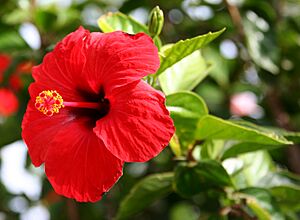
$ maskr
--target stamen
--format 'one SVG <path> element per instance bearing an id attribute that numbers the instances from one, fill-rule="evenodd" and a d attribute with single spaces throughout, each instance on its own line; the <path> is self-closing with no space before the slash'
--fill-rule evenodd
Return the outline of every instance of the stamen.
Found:
<path id="1" fill-rule="evenodd" d="M 55 113 L 59 113 L 59 110 L 64 107 L 62 98 L 57 91 L 53 90 L 45 90 L 38 94 L 40 95 L 36 97 L 35 106 L 39 111 L 48 116 L 52 116 Z"/>
<path id="2" fill-rule="evenodd" d="M 39 111 L 48 116 L 52 116 L 55 113 L 59 113 L 59 109 L 66 107 L 83 108 L 99 110 L 106 107 L 107 103 L 103 102 L 65 102 L 62 97 L 57 91 L 53 90 L 45 90 L 40 93 L 36 98 L 35 106 Z"/>

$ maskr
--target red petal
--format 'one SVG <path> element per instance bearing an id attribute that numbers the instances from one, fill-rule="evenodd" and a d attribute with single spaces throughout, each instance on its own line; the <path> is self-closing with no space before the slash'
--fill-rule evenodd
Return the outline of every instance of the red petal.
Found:
<path id="1" fill-rule="evenodd" d="M 39 166 L 45 161 L 46 173 L 56 192 L 70 198 L 74 198 L 78 201 L 96 201 L 100 199 L 102 194 L 110 189 L 122 174 L 122 168 L 123 162 L 111 154 L 105 147 L 100 139 L 93 133 L 92 129 L 94 125 L 90 116 L 79 114 L 74 114 L 70 111 L 66 109 L 61 109 L 59 113 L 49 117 L 42 114 L 36 110 L 32 101 L 30 101 L 22 124 L 22 136 L 28 147 L 29 154 L 34 165 Z"/>
<path id="2" fill-rule="evenodd" d="M 151 38 L 145 34 L 130 35 L 120 31 L 105 34 L 99 33 L 91 33 L 80 27 L 78 30 L 70 34 L 57 44 L 54 50 L 45 56 L 42 64 L 33 68 L 33 76 L 36 82 L 41 85 L 46 89 L 57 90 L 65 100 L 72 101 L 84 101 L 85 97 L 82 96 L 82 91 L 86 94 L 98 94 L 103 87 L 106 94 L 111 94 L 114 89 L 133 82 L 149 74 L 156 72 L 159 66 L 159 62 L 158 51 Z"/>
<path id="3" fill-rule="evenodd" d="M 91 33 L 91 36 L 87 51 L 87 61 L 84 72 L 85 72 L 87 79 L 91 84 L 95 91 L 99 91 L 99 86 L 103 86 L 106 94 L 110 94 L 114 88 L 116 88 L 140 79 L 148 74 L 155 73 L 159 67 L 159 62 L 158 51 L 151 38 L 144 33 L 140 33 L 136 35 L 130 35 L 120 31 L 104 34 L 100 33 Z"/>
<path id="4" fill-rule="evenodd" d="M 114 156 L 108 151 L 100 140 L 85 123 L 87 122 L 83 119 L 81 119 L 64 127 L 57 135 L 57 137 L 48 151 L 45 163 L 45 170 L 48 178 L 57 193 L 70 198 L 74 198 L 80 202 L 94 202 L 100 200 L 103 193 L 107 192 L 119 178 L 122 174 L 122 170 L 123 162 Z"/>
<path id="5" fill-rule="evenodd" d="M 146 161 L 156 156 L 169 142 L 174 132 L 174 127 L 173 122 L 169 115 L 169 113 L 164 104 L 165 100 L 162 94 L 155 90 L 147 84 L 142 81 L 140 81 L 135 87 L 126 86 L 116 94 L 114 98 L 110 100 L 111 107 L 109 113 L 103 118 L 97 121 L 94 131 L 103 142 L 108 149 L 117 157 L 127 162 L 139 162 Z"/>
<path id="6" fill-rule="evenodd" d="M 52 146 L 52 142 L 57 133 L 61 128 L 63 124 L 67 123 L 74 118 L 67 116 L 67 111 L 63 110 L 58 114 L 54 114 L 53 116 L 49 117 L 44 115 L 40 112 L 34 107 L 34 104 L 31 100 L 28 104 L 27 109 L 22 122 L 22 137 L 27 145 L 29 154 L 32 162 L 35 166 L 40 166 L 45 160 L 49 147 Z"/>
<path id="7" fill-rule="evenodd" d="M 54 50 L 46 55 L 43 60 L 43 63 L 38 66 L 33 68 L 33 76 L 36 82 L 41 85 L 44 89 L 42 90 L 57 90 L 61 94 L 63 98 L 69 101 L 73 101 L 74 100 L 79 101 L 84 99 L 80 94 L 80 88 L 88 89 L 87 85 L 86 80 L 83 80 L 83 76 L 82 71 L 86 61 L 85 52 L 85 42 L 89 36 L 89 32 L 83 28 L 79 28 L 78 30 L 72 33 L 67 36 L 60 42 L 56 45 Z"/>

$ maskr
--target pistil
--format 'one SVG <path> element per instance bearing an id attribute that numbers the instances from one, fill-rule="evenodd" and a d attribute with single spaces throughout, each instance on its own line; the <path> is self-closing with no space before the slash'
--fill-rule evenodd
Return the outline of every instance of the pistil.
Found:
<path id="1" fill-rule="evenodd" d="M 101 103 L 89 102 L 65 102 L 64 100 L 63 104 L 65 107 L 69 107 L 82 108 L 94 109 L 98 110 L 101 109 Z"/>
<path id="2" fill-rule="evenodd" d="M 101 110 L 101 108 L 105 108 L 104 103 L 98 102 L 70 102 L 64 101 L 62 97 L 57 91 L 53 90 L 46 90 L 39 93 L 39 94 L 36 98 L 35 106 L 39 111 L 48 116 L 52 116 L 55 113 L 59 113 L 60 109 L 65 107 L 78 108 L 85 108 L 90 109 Z"/>

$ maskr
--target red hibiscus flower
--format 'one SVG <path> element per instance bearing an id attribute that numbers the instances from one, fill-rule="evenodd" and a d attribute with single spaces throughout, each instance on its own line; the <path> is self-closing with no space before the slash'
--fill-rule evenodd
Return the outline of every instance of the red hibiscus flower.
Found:
<path id="1" fill-rule="evenodd" d="M 9 86 L 15 91 L 20 91 L 23 87 L 23 83 L 19 75 L 11 75 L 9 78 Z"/>
<path id="2" fill-rule="evenodd" d="M 15 71 L 9 78 L 9 84 L 11 88 L 15 91 L 20 91 L 24 86 L 24 84 L 22 80 L 21 75 L 25 74 L 27 75 L 31 73 L 31 70 L 33 66 L 34 65 L 32 61 L 25 61 L 19 64 L 18 65 Z"/>
<path id="3" fill-rule="evenodd" d="M 34 65 L 33 61 L 25 61 L 21 63 L 17 66 L 16 70 L 16 74 L 27 74 L 31 73 L 32 68 Z"/>
<path id="4" fill-rule="evenodd" d="M 81 201 L 96 201 L 100 199 L 102 194 L 110 189 L 122 174 L 122 167 L 124 162 L 142 162 L 151 159 L 164 149 L 174 132 L 173 123 L 164 104 L 165 100 L 163 95 L 141 80 L 145 76 L 156 71 L 159 66 L 158 52 L 151 38 L 144 34 L 130 35 L 119 31 L 105 34 L 101 33 L 91 33 L 80 27 L 76 32 L 70 34 L 57 44 L 54 50 L 45 56 L 42 64 L 33 68 L 33 76 L 35 81 L 29 88 L 31 98 L 22 124 L 22 136 L 28 146 L 29 154 L 34 165 L 39 166 L 44 162 L 46 175 L 57 193 Z"/>
<path id="5" fill-rule="evenodd" d="M 24 86 L 20 75 L 25 74 L 31 73 L 31 70 L 33 66 L 33 62 L 31 61 L 26 61 L 19 64 L 18 65 L 13 73 L 9 76 L 8 81 L 8 83 L 9 87 L 13 89 L 14 91 L 18 91 L 22 89 L 23 87 Z M 4 82 L 3 81 L 4 72 L 5 72 L 12 62 L 12 58 L 8 55 L 4 54 L 0 54 L 0 83 Z"/>
<path id="6" fill-rule="evenodd" d="M 4 54 L 0 54 L 0 84 L 3 80 L 3 77 L 4 73 L 9 66 L 11 62 L 11 58 L 8 56 Z"/>
<path id="7" fill-rule="evenodd" d="M 7 117 L 13 115 L 18 109 L 19 103 L 17 98 L 15 94 L 10 90 L 6 88 L 0 88 L 0 116 L 1 116 Z"/>

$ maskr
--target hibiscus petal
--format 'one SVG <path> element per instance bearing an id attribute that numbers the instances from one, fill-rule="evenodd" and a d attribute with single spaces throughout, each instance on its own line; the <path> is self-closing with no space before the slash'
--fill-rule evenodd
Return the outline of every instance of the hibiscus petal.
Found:
<path id="1" fill-rule="evenodd" d="M 33 76 L 36 82 L 41 85 L 45 88 L 49 88 L 53 90 L 57 90 L 63 97 L 70 101 L 76 100 L 77 101 L 84 100 L 80 93 L 83 87 L 85 90 L 89 88 L 87 82 L 84 78 L 82 71 L 86 61 L 85 52 L 85 42 L 89 37 L 90 33 L 86 30 L 81 27 L 76 31 L 71 33 L 55 46 L 54 50 L 46 55 L 43 60 L 43 63 L 33 68 Z"/>
<path id="2" fill-rule="evenodd" d="M 27 145 L 29 154 L 33 164 L 38 167 L 45 161 L 47 175 L 56 192 L 65 196 L 76 199 L 78 201 L 89 201 L 93 202 L 99 200 L 102 194 L 110 189 L 110 188 L 118 179 L 122 174 L 122 166 L 123 162 L 111 154 L 105 147 L 99 138 L 93 133 L 92 128 L 94 126 L 93 117 L 89 112 L 85 113 L 75 110 L 61 109 L 59 113 L 49 117 L 42 114 L 34 108 L 34 103 L 30 100 L 22 124 L 22 137 Z M 33 91 L 37 89 L 33 87 Z"/>
<path id="3" fill-rule="evenodd" d="M 113 32 L 104 34 L 100 33 L 91 33 L 90 41 L 86 44 L 89 44 L 87 50 L 87 62 L 85 66 L 84 72 L 92 88 L 97 92 L 103 86 L 106 94 L 110 94 L 114 89 L 140 79 L 148 74 L 155 73 L 159 67 L 159 62 L 158 51 L 151 38 L 144 33 L 140 33 L 135 35 L 131 35 L 120 31 Z"/>
<path id="4" fill-rule="evenodd" d="M 119 178 L 122 174 L 122 170 L 123 162 L 111 154 L 105 147 L 101 141 L 85 123 L 90 123 L 84 119 L 86 118 L 81 118 L 67 125 L 56 135 L 57 137 L 53 143 L 53 146 L 48 150 L 45 165 L 46 174 L 56 192 L 70 198 L 74 198 L 80 202 L 94 202 L 102 198 L 103 193 L 107 192 Z"/>
<path id="5" fill-rule="evenodd" d="M 164 104 L 165 99 L 161 93 L 155 90 L 143 81 L 141 81 L 136 85 L 126 86 L 115 95 L 114 99 L 110 99 L 111 106 L 108 115 L 97 121 L 94 131 L 113 155 L 127 162 L 141 162 L 146 161 L 152 158 L 162 151 L 169 142 L 174 132 L 174 125 L 169 113 Z"/>
<path id="6" fill-rule="evenodd" d="M 44 115 L 35 108 L 34 104 L 31 100 L 28 104 L 27 109 L 22 122 L 22 137 L 28 147 L 28 151 L 32 162 L 35 166 L 40 166 L 45 160 L 48 149 L 52 144 L 52 142 L 57 133 L 65 123 L 72 120 L 74 118 L 67 116 L 67 111 L 63 110 L 58 114 L 55 114 L 51 117 Z"/>

